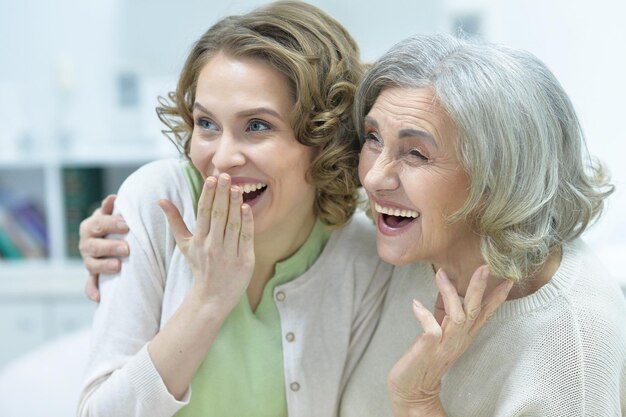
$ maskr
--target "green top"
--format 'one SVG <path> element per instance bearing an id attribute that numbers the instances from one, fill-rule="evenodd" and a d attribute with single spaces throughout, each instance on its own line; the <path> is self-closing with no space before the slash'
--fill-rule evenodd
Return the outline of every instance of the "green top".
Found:
<path id="1" fill-rule="evenodd" d="M 192 398 L 189 404 L 178 412 L 176 416 L 202 417 L 220 416 L 288 416 L 287 409 L 283 363 L 280 317 L 273 296 L 274 288 L 303 274 L 319 257 L 330 235 L 318 218 L 309 237 L 300 249 L 289 258 L 276 264 L 274 274 L 265 287 L 256 311 L 252 311 L 246 292 L 225 321 L 217 337 L 195 376 L 192 382 Z M 190 162 L 186 162 L 183 168 L 196 206 L 200 194 L 203 181 Z"/>

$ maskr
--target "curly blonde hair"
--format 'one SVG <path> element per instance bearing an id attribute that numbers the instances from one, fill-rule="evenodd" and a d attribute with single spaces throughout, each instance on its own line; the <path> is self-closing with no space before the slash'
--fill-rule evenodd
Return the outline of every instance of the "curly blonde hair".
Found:
<path id="1" fill-rule="evenodd" d="M 327 225 L 339 227 L 347 222 L 357 207 L 359 182 L 357 173 L 359 142 L 352 114 L 356 87 L 364 73 L 357 44 L 342 25 L 321 10 L 308 4 L 295 1 L 279 1 L 242 15 L 226 17 L 211 27 L 195 44 L 184 65 L 175 91 L 169 93 L 167 98 L 160 97 L 156 113 L 168 129 L 163 131 L 188 158 L 193 125 L 192 108 L 194 103 L 199 73 L 206 63 L 220 51 L 234 57 L 251 57 L 263 59 L 287 77 L 295 104 L 290 119 L 296 138 L 301 144 L 320 149 L 307 173 L 307 178 L 316 188 L 315 214 Z"/>

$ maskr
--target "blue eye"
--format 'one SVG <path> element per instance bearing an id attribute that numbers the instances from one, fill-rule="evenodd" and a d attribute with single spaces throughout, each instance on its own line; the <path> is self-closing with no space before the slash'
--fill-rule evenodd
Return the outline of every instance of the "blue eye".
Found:
<path id="1" fill-rule="evenodd" d="M 253 120 L 249 123 L 248 128 L 248 130 L 254 132 L 259 132 L 266 131 L 271 129 L 271 125 L 263 121 L 259 120 Z"/>
<path id="2" fill-rule="evenodd" d="M 215 128 L 215 124 L 211 121 L 207 119 L 203 118 L 201 118 L 196 120 L 196 125 L 201 128 L 207 130 L 214 130 Z"/>

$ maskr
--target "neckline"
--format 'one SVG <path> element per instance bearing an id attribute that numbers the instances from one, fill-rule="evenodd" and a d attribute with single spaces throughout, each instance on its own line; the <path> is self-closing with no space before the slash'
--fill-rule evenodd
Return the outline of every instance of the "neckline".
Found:
<path id="1" fill-rule="evenodd" d="M 491 318 L 493 319 L 506 319 L 531 312 L 543 308 L 555 299 L 562 295 L 572 284 L 580 263 L 577 253 L 579 250 L 579 242 L 571 242 L 563 245 L 562 251 L 563 251 L 561 262 L 555 273 L 549 281 L 533 293 L 524 297 L 504 302 Z"/>

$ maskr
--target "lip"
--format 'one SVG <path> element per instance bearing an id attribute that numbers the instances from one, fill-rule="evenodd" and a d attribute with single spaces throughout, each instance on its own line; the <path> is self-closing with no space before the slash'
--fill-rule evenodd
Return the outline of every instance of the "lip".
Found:
<path id="1" fill-rule="evenodd" d="M 244 184 L 253 184 L 262 183 L 267 185 L 267 181 L 261 180 L 257 178 L 251 177 L 231 176 L 231 185 L 236 185 L 238 186 Z M 209 175 L 209 177 L 213 177 L 217 180 L 220 174 L 215 174 L 217 175 Z"/>
<path id="2" fill-rule="evenodd" d="M 375 215 L 377 229 L 382 235 L 390 237 L 395 237 L 403 234 L 409 230 L 421 219 L 421 215 L 408 223 L 404 226 L 397 228 L 392 228 L 386 224 L 383 218 L 383 214 L 375 211 L 372 206 L 373 212 Z M 376 198 L 370 195 L 370 201 L 384 207 L 401 210 L 417 211 L 417 210 L 386 200 Z"/>
<path id="3" fill-rule="evenodd" d="M 231 185 L 236 185 L 238 186 L 244 184 L 253 184 L 262 183 L 267 185 L 267 182 L 256 178 L 248 177 L 231 177 Z"/>
<path id="4" fill-rule="evenodd" d="M 244 201 L 248 205 L 253 209 L 257 207 L 261 203 L 264 201 L 269 187 L 266 181 L 263 181 L 255 178 L 249 177 L 231 177 L 231 185 L 242 186 L 248 184 L 264 184 L 265 188 L 261 194 L 257 196 L 254 200 Z"/>
<path id="5" fill-rule="evenodd" d="M 384 220 L 382 213 L 377 213 L 376 220 L 376 225 L 378 230 L 382 235 L 392 237 L 398 236 L 403 234 L 411 229 L 420 219 L 420 217 L 416 218 L 408 223 L 404 226 L 397 228 L 393 228 L 387 225 Z"/>
<path id="6" fill-rule="evenodd" d="M 419 214 L 419 211 L 414 208 L 412 208 L 398 204 L 394 202 L 379 199 L 371 195 L 370 196 L 370 200 L 381 206 L 400 210 L 417 211 Z"/>

